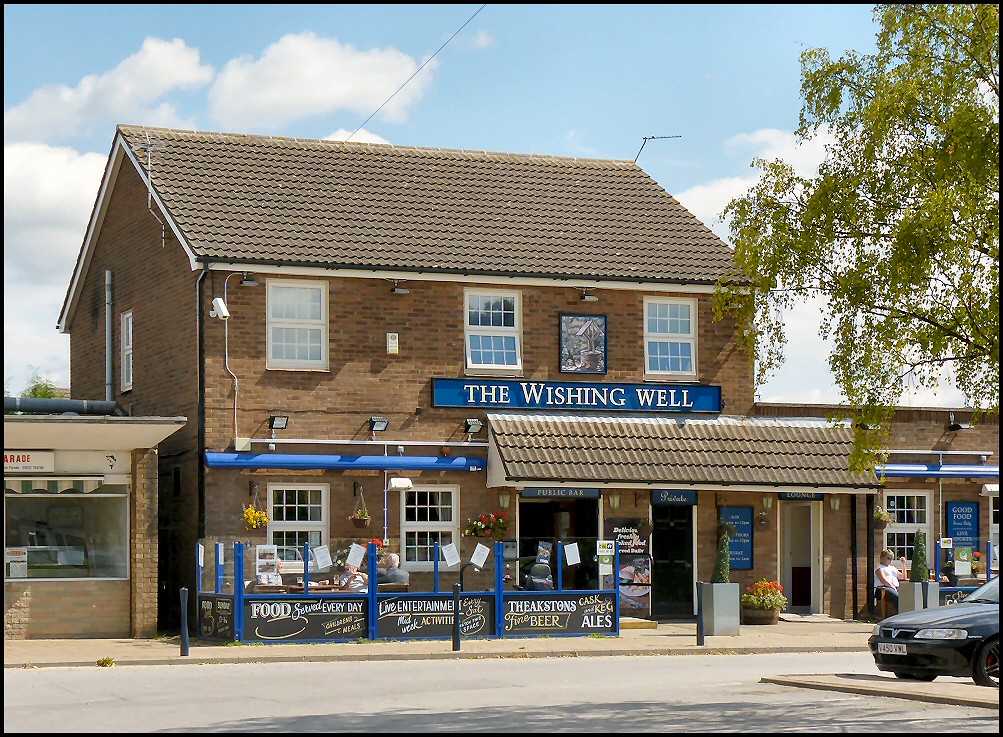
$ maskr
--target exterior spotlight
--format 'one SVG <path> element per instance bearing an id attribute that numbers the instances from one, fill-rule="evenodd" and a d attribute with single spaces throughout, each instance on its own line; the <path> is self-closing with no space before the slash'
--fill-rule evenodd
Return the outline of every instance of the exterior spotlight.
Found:
<path id="1" fill-rule="evenodd" d="M 393 286 L 391 292 L 393 294 L 397 294 L 404 295 L 409 294 L 409 289 L 403 286 L 400 286 L 399 280 L 393 280 Z"/>
<path id="2" fill-rule="evenodd" d="M 273 415 L 269 417 L 269 428 L 272 430 L 283 430 L 287 428 L 289 419 L 287 415 Z"/>
<path id="3" fill-rule="evenodd" d="M 580 300 L 584 302 L 598 302 L 599 300 L 598 296 L 593 294 L 589 293 L 589 288 L 583 287 L 578 287 L 581 293 Z"/>
<path id="4" fill-rule="evenodd" d="M 389 421 L 385 417 L 373 415 L 370 419 L 370 429 L 372 433 L 384 432 L 388 429 Z"/>
<path id="5" fill-rule="evenodd" d="M 949 424 L 947 428 L 949 431 L 956 432 L 965 429 L 972 429 L 973 425 L 970 423 L 961 423 L 956 421 L 954 413 L 952 411 L 949 415 Z"/>
<path id="6" fill-rule="evenodd" d="M 409 490 L 413 488 L 413 483 L 411 479 L 406 477 L 393 477 L 388 480 L 387 490 Z"/>
<path id="7" fill-rule="evenodd" d="M 242 279 L 240 283 L 241 286 L 246 286 L 250 287 L 259 285 L 259 282 L 255 279 L 254 275 L 249 272 L 243 272 Z"/>
<path id="8" fill-rule="evenodd" d="M 480 431 L 483 427 L 483 423 L 480 419 L 474 418 L 470 418 L 465 420 L 465 426 L 467 434 L 475 434 Z"/>

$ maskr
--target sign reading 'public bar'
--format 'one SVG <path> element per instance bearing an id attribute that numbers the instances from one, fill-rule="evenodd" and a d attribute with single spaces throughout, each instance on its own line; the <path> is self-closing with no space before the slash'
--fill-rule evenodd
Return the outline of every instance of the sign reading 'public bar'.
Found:
<path id="1" fill-rule="evenodd" d="M 601 383 L 432 378 L 432 404 L 437 407 L 531 409 L 564 409 L 606 411 L 690 412 L 720 413 L 721 409 L 721 386 Z"/>

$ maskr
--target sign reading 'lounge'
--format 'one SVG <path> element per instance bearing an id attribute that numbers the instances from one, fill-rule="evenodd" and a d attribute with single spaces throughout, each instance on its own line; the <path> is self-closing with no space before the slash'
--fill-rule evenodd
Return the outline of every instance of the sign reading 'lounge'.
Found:
<path id="1" fill-rule="evenodd" d="M 721 409 L 721 388 L 717 386 L 685 385 L 664 385 L 471 379 L 451 379 L 433 378 L 432 383 L 432 404 L 437 407 L 582 410 L 609 411 L 694 412 L 720 413 Z"/>

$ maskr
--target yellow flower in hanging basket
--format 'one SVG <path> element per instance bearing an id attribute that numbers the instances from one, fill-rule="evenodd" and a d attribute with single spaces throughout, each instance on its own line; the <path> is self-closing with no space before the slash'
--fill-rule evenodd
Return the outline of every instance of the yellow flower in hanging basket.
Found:
<path id="1" fill-rule="evenodd" d="M 269 520 L 266 513 L 253 507 L 244 507 L 243 518 L 246 529 L 250 530 L 262 528 L 268 524 Z"/>

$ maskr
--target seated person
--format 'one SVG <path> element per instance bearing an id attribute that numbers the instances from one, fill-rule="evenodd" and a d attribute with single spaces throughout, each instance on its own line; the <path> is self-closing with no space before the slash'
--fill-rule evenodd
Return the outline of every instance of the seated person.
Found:
<path id="1" fill-rule="evenodd" d="M 898 592 L 901 573 L 897 567 L 892 564 L 894 553 L 889 548 L 881 551 L 879 564 L 875 570 L 874 584 L 876 597 L 879 602 L 882 589 L 886 600 L 894 605 L 896 612 L 898 608 L 899 596 Z M 905 557 L 901 561 L 903 572 L 905 569 Z"/>
<path id="2" fill-rule="evenodd" d="M 387 567 L 377 569 L 377 584 L 390 583 L 409 584 L 409 572 L 400 568 L 400 558 L 398 554 L 394 553 L 388 553 L 384 559 Z"/>
<path id="3" fill-rule="evenodd" d="M 342 577 L 338 588 L 343 591 L 356 592 L 367 592 L 368 588 L 368 578 L 366 574 L 359 571 L 356 566 L 345 564 L 345 573 Z"/>

